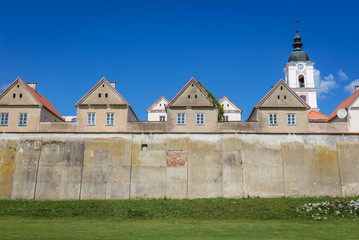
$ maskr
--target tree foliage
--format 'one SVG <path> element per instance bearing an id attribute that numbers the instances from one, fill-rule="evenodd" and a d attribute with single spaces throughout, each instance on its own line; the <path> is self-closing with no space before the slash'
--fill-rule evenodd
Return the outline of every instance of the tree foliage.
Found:
<path id="1" fill-rule="evenodd" d="M 218 101 L 214 95 L 203 86 L 201 82 L 197 81 L 200 85 L 207 93 L 208 95 L 211 99 L 214 105 L 215 104 L 218 108 L 218 121 L 221 121 L 223 119 L 224 111 L 223 107 Z"/>

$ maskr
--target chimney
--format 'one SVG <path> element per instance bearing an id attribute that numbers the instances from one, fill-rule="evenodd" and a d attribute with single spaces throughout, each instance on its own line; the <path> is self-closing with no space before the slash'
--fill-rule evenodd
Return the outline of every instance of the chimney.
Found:
<path id="1" fill-rule="evenodd" d="M 108 82 L 113 86 L 111 87 L 116 88 L 116 82 Z"/>
<path id="2" fill-rule="evenodd" d="M 28 85 L 35 90 L 36 90 L 37 83 L 35 82 L 31 82 L 26 84 Z"/>
<path id="3" fill-rule="evenodd" d="M 354 86 L 355 90 L 355 92 L 359 90 L 359 86 Z"/>

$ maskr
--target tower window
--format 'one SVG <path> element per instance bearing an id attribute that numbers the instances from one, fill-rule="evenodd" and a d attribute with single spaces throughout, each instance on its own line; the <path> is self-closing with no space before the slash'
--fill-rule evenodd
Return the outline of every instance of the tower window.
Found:
<path id="1" fill-rule="evenodd" d="M 301 74 L 298 78 L 299 86 L 301 88 L 305 87 L 304 78 L 303 74 L 302 76 Z"/>
<path id="2" fill-rule="evenodd" d="M 300 95 L 300 98 L 302 98 L 302 100 L 306 102 L 306 96 L 304 95 Z"/>

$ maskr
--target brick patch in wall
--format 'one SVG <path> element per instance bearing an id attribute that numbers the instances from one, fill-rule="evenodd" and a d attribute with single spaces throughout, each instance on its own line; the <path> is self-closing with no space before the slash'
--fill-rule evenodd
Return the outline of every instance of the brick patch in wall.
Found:
<path id="1" fill-rule="evenodd" d="M 167 150 L 166 154 L 167 160 L 167 167 L 176 167 L 185 166 L 187 163 L 188 157 L 188 153 L 187 151 L 177 150 Z"/>

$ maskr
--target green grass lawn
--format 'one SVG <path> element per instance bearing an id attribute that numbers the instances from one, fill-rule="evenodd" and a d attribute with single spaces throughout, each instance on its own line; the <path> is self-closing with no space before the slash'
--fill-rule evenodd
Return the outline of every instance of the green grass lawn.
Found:
<path id="1" fill-rule="evenodd" d="M 142 200 L 96 201 L 26 201 L 0 200 L 0 239 L 359 239 L 359 222 L 339 217 L 335 217 L 325 221 L 314 221 L 308 216 L 299 215 L 296 210 L 304 204 L 330 200 L 335 198 L 283 198 L 265 199 L 257 198 L 235 199 L 220 199 L 172 200 L 160 199 Z M 347 200 L 358 198 L 347 198 Z"/>
<path id="2" fill-rule="evenodd" d="M 359 239 L 359 224 L 356 222 L 314 222 L 271 220 L 162 220 L 139 220 L 85 219 L 78 218 L 48 219 L 37 219 L 13 217 L 4 217 L 0 219 L 0 239 Z"/>

